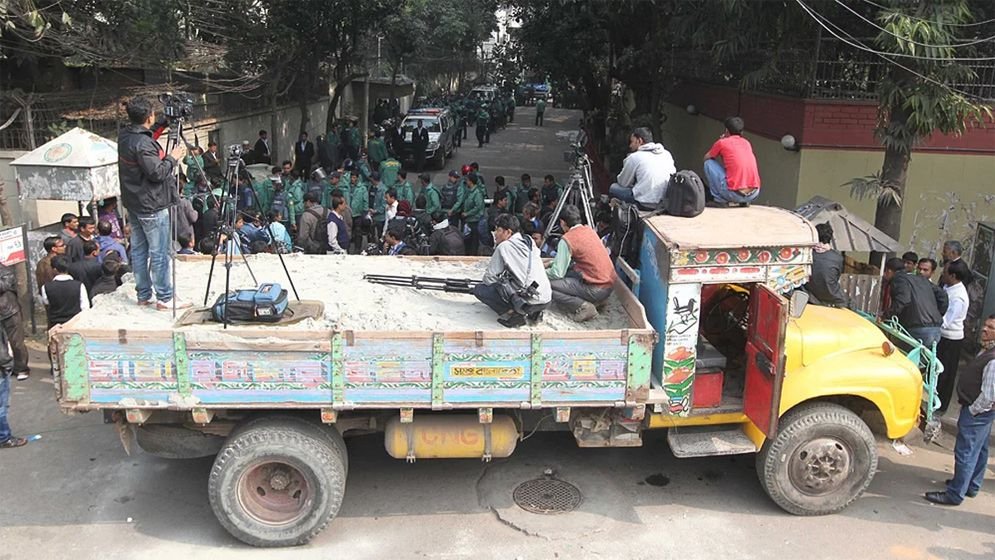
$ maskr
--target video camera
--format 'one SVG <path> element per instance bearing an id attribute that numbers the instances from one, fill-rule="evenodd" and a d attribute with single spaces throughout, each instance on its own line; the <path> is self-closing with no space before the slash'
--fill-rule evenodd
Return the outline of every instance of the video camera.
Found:
<path id="1" fill-rule="evenodd" d="M 175 93 L 164 93 L 160 95 L 158 99 L 163 105 L 163 113 L 166 118 L 170 120 L 183 120 L 193 117 L 193 99 L 190 94 L 183 92 Z"/>

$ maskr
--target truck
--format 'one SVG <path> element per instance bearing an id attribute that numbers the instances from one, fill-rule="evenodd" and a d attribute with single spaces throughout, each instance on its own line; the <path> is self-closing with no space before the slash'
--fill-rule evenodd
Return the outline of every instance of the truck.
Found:
<path id="1" fill-rule="evenodd" d="M 935 407 L 935 356 L 895 328 L 849 310 L 809 305 L 799 287 L 807 281 L 817 239 L 813 225 L 791 211 L 756 205 L 746 208 L 708 208 L 694 219 L 662 215 L 642 218 L 633 226 L 640 236 L 635 263 L 620 258 L 613 296 L 626 311 L 624 328 L 593 330 L 360 331 L 277 326 L 262 329 L 229 325 L 226 330 L 78 328 L 78 317 L 50 331 L 50 350 L 59 406 L 67 413 L 102 411 L 108 421 L 136 432 L 138 444 L 147 452 L 174 459 L 215 455 L 207 495 L 220 524 L 242 542 L 261 547 L 302 545 L 334 519 L 345 492 L 349 459 L 344 437 L 382 432 L 386 452 L 401 461 L 510 457 L 524 434 L 539 430 L 569 430 L 579 447 L 637 447 L 648 430 L 664 429 L 676 458 L 754 454 L 760 485 L 777 505 L 793 515 L 821 515 L 839 512 L 861 496 L 876 474 L 878 458 L 874 430 L 890 438 L 903 438 Z"/>

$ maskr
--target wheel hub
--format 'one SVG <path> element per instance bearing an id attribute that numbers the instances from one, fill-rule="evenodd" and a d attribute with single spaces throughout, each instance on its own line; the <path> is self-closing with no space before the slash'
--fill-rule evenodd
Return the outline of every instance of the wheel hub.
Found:
<path id="1" fill-rule="evenodd" d="M 305 515 L 310 507 L 311 490 L 303 473 L 293 466 L 282 462 L 262 460 L 247 468 L 239 479 L 238 488 L 238 500 L 244 512 L 261 522 L 272 525 L 284 525 L 293 523 Z"/>
<path id="2" fill-rule="evenodd" d="M 815 496 L 821 495 L 834 491 L 845 481 L 851 471 L 852 455 L 847 446 L 842 442 L 834 438 L 820 438 L 805 443 L 797 448 L 789 465 L 789 475 L 794 486 L 801 492 Z"/>

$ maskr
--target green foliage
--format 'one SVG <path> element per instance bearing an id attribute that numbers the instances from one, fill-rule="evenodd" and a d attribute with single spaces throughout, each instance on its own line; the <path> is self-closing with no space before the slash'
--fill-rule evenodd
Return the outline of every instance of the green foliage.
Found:
<path id="1" fill-rule="evenodd" d="M 977 79 L 976 72 L 954 59 L 971 52 L 967 49 L 958 49 L 953 46 L 964 40 L 960 37 L 964 24 L 974 20 L 967 3 L 961 0 L 947 0 L 942 2 L 920 2 L 911 9 L 905 2 L 880 12 L 877 19 L 883 29 L 876 38 L 876 43 L 883 51 L 905 56 L 894 59 L 904 67 L 892 66 L 886 78 L 881 82 L 879 94 L 879 136 L 886 147 L 907 155 L 916 143 L 938 130 L 945 134 L 960 135 L 970 124 L 992 116 L 991 107 L 984 103 L 970 98 L 956 88 L 956 84 L 970 83 Z"/>

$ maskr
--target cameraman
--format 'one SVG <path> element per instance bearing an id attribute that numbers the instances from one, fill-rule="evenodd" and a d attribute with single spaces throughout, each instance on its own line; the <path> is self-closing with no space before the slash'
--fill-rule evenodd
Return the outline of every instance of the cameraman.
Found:
<path id="1" fill-rule="evenodd" d="M 523 326 L 529 321 L 538 321 L 541 311 L 551 302 L 551 288 L 538 250 L 531 238 L 520 233 L 518 219 L 511 214 L 501 214 L 496 218 L 494 235 L 496 246 L 481 283 L 474 288 L 473 295 L 499 314 L 498 322 L 509 329 Z"/>
<path id="2" fill-rule="evenodd" d="M 158 310 L 167 310 L 172 307 L 170 303 L 174 296 L 169 271 L 169 261 L 172 248 L 170 221 L 170 207 L 177 203 L 178 193 L 174 175 L 178 159 L 183 157 L 186 150 L 179 144 L 167 155 L 154 138 L 151 128 L 155 123 L 159 133 L 166 123 L 157 123 L 151 101 L 139 95 L 128 102 L 126 108 L 131 125 L 121 131 L 118 138 L 121 201 L 132 217 L 131 247 L 138 302 L 140 306 L 156 305 Z M 177 304 L 177 308 L 190 307 L 189 303 Z"/>

